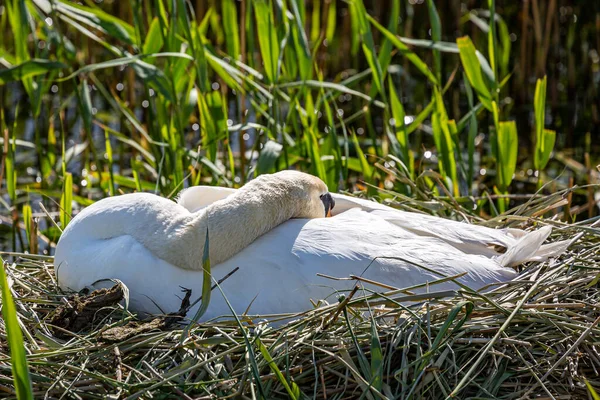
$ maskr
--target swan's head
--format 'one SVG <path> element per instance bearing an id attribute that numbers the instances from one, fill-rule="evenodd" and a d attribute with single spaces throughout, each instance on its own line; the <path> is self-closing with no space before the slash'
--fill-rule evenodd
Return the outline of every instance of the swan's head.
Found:
<path id="1" fill-rule="evenodd" d="M 287 170 L 268 175 L 262 175 L 247 185 L 257 184 L 261 188 L 258 190 L 265 190 L 270 192 L 282 202 L 277 205 L 283 209 L 291 210 L 292 213 L 291 218 L 320 218 L 331 216 L 331 212 L 335 205 L 335 202 L 323 181 L 317 177 L 297 171 Z"/>

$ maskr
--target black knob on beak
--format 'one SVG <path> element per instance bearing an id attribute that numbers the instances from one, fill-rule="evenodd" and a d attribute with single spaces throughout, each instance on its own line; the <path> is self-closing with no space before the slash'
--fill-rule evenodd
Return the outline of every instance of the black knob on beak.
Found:
<path id="1" fill-rule="evenodd" d="M 324 205 L 325 211 L 325 217 L 330 217 L 331 215 L 331 211 L 335 206 L 335 202 L 333 198 L 330 193 L 325 193 L 320 196 L 320 198 Z"/>

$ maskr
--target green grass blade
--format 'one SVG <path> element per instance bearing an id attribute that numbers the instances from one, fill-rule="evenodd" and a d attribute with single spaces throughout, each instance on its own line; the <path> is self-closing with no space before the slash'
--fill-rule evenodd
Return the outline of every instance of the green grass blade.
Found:
<path id="1" fill-rule="evenodd" d="M 360 24 L 359 20 L 357 7 L 351 4 L 348 8 L 350 16 L 351 24 L 351 33 L 350 37 L 351 43 L 351 54 L 353 59 L 355 59 L 359 49 L 360 41 Z"/>
<path id="2" fill-rule="evenodd" d="M 17 81 L 36 76 L 45 74 L 50 71 L 55 70 L 59 70 L 67 67 L 65 64 L 58 62 L 51 61 L 43 59 L 32 59 L 7 69 L 0 70 L 0 85 L 2 85 L 12 81 Z"/>
<path id="3" fill-rule="evenodd" d="M 488 35 L 488 53 L 489 61 L 493 74 L 494 80 L 494 84 L 497 85 L 498 78 L 497 65 L 498 56 L 497 55 L 496 25 L 495 18 L 495 0 L 488 0 L 488 6 L 490 14 L 490 19 Z"/>
<path id="4" fill-rule="evenodd" d="M 498 153 L 498 169 L 499 187 L 501 191 L 505 191 L 511 183 L 515 171 L 518 152 L 518 135 L 515 121 L 509 121 L 505 122 L 500 122 L 498 125 L 497 139 Z"/>
<path id="5" fill-rule="evenodd" d="M 320 34 L 321 8 L 321 0 L 312 0 L 311 29 L 311 34 L 310 36 L 311 42 L 316 43 L 319 39 Z"/>
<path id="6" fill-rule="evenodd" d="M 86 133 L 89 135 L 91 134 L 92 126 L 92 105 L 90 92 L 88 84 L 87 79 L 83 79 L 80 84 L 79 98 L 78 104 Z"/>
<path id="7" fill-rule="evenodd" d="M 304 81 L 310 79 L 312 71 L 311 66 L 311 54 L 306 33 L 304 29 L 301 11 L 297 0 L 290 0 L 291 8 L 293 12 L 295 24 L 292 32 L 292 36 L 294 40 L 295 52 L 297 59 L 301 79 Z"/>
<path id="8" fill-rule="evenodd" d="M 510 37 L 510 32 L 508 27 L 506 23 L 500 16 L 496 14 L 497 18 L 499 39 L 500 39 L 500 46 L 498 60 L 499 72 L 502 79 L 508 75 L 509 67 L 510 56 L 512 44 Z"/>
<path id="9" fill-rule="evenodd" d="M 32 210 L 31 206 L 29 204 L 25 204 L 23 207 L 22 212 L 23 219 L 26 231 L 26 235 L 28 240 L 31 240 L 32 236 L 33 227 Z"/>
<path id="10" fill-rule="evenodd" d="M 385 94 L 382 69 L 377 56 L 375 45 L 368 20 L 368 16 L 362 0 L 355 0 L 350 6 L 356 8 L 356 13 L 359 31 L 362 41 L 362 47 L 364 55 L 373 75 L 373 79 L 378 92 L 385 98 Z"/>
<path id="11" fill-rule="evenodd" d="M 105 131 L 105 145 L 106 157 L 108 165 L 109 187 L 109 194 L 111 197 L 115 195 L 115 186 L 113 168 L 113 155 L 112 148 L 108 131 Z"/>
<path id="12" fill-rule="evenodd" d="M 383 42 L 379 47 L 379 54 L 378 59 L 382 72 L 382 79 L 384 80 L 387 74 L 387 70 L 391 60 L 392 54 L 392 49 L 393 45 L 391 41 L 385 36 Z M 395 35 L 398 27 L 399 16 L 400 2 L 393 1 L 388 24 L 388 31 Z M 372 97 L 376 96 L 375 95 L 373 87 L 371 90 Z"/>
<path id="13" fill-rule="evenodd" d="M 143 54 L 149 54 L 158 53 L 164 45 L 159 19 L 155 16 L 151 23 L 146 36 L 143 46 L 142 51 Z"/>
<path id="14" fill-rule="evenodd" d="M 18 400 L 26 400 L 33 399 L 33 393 L 23 338 L 15 306 L 7 278 L 4 261 L 0 258 L 3 265 L 0 269 L 0 282 L 2 293 L 2 313 L 7 333 L 7 339 L 11 355 L 11 367 L 16 394 Z"/>
<path id="15" fill-rule="evenodd" d="M 358 160 L 359 160 L 360 164 L 361 171 L 363 175 L 366 180 L 370 180 L 373 175 L 373 171 L 366 157 L 361 148 L 357 137 L 355 132 L 353 130 L 352 135 L 352 141 L 356 151 Z"/>
<path id="16" fill-rule="evenodd" d="M 238 25 L 239 25 L 236 4 L 235 0 L 222 0 L 222 11 L 223 27 L 225 34 L 225 40 L 228 53 L 232 58 L 237 59 L 240 55 L 240 39 Z"/>
<path id="17" fill-rule="evenodd" d="M 336 29 L 337 15 L 337 10 L 336 1 L 329 2 L 327 17 L 326 35 L 325 36 L 329 44 L 333 43 Z"/>
<path id="18" fill-rule="evenodd" d="M 210 247 L 209 244 L 209 232 L 207 227 L 203 252 L 202 261 L 203 279 L 201 299 L 201 303 L 198 310 L 184 330 L 182 334 L 181 341 L 182 341 L 186 338 L 190 328 L 204 315 L 210 303 L 212 288 L 212 283 L 211 266 L 209 252 Z M 208 213 L 206 217 L 208 220 Z"/>
<path id="19" fill-rule="evenodd" d="M 434 87 L 435 105 L 435 109 L 432 115 L 432 127 L 434 139 L 438 150 L 439 165 L 442 176 L 449 179 L 452 184 L 452 190 L 455 196 L 458 196 L 459 182 L 458 183 L 455 149 L 454 141 L 451 132 L 456 130 L 455 125 L 451 131 L 450 123 L 454 125 L 454 121 L 449 121 L 440 91 Z"/>
<path id="20" fill-rule="evenodd" d="M 368 21 L 372 23 L 399 51 L 404 56 L 422 73 L 434 84 L 438 84 L 438 81 L 434 74 L 430 70 L 426 63 L 421 60 L 414 52 L 395 35 L 388 30 L 371 17 L 367 15 Z"/>
<path id="21" fill-rule="evenodd" d="M 274 83 L 278 81 L 278 63 L 280 50 L 271 7 L 265 0 L 257 0 L 253 2 L 255 14 L 260 51 L 267 77 L 270 83 Z"/>
<path id="22" fill-rule="evenodd" d="M 276 377 L 278 381 L 282 384 L 291 399 L 296 400 L 306 397 L 301 392 L 298 386 L 292 381 L 288 382 L 285 378 L 283 374 L 273 359 L 265 345 L 257 337 L 256 342 L 262 355 L 267 362 L 269 367 Z"/>
<path id="23" fill-rule="evenodd" d="M 437 9 L 433 0 L 427 0 L 427 4 L 428 10 L 431 29 L 431 36 L 433 41 L 437 42 L 441 41 L 441 21 Z M 433 47 L 434 63 L 434 67 L 436 74 L 437 79 L 439 84 L 441 85 L 442 73 L 441 55 L 439 50 Z"/>
<path id="24" fill-rule="evenodd" d="M 13 205 L 16 203 L 16 199 L 17 171 L 15 167 L 16 139 L 15 132 L 16 134 L 16 127 L 13 127 L 11 140 L 9 141 L 12 143 L 4 143 L 4 148 L 6 152 L 5 166 L 6 176 L 6 184 L 9 196 Z M 6 130 L 5 132 L 4 141 L 8 139 L 8 135 Z M 14 115 L 18 115 L 18 108 L 17 110 Z M 4 115 L 3 110 L 0 116 Z M 15 122 L 16 125 L 16 119 Z"/>
<path id="25" fill-rule="evenodd" d="M 475 144 L 478 129 L 478 125 L 474 104 L 473 91 L 469 82 L 463 72 L 463 79 L 469 107 L 471 111 L 469 114 L 468 140 L 467 138 L 468 146 L 468 161 L 467 176 L 466 178 L 469 185 L 469 189 L 471 189 L 473 185 L 471 183 L 475 178 L 474 164 Z"/>
<path id="26" fill-rule="evenodd" d="M 401 155 L 402 160 L 409 169 L 412 175 L 413 172 L 409 154 L 410 150 L 408 133 L 406 128 L 405 119 L 405 111 L 394 86 L 392 79 L 388 76 L 390 106 L 392 115 L 394 122 L 394 127 L 397 140 L 400 147 Z"/>
<path id="27" fill-rule="evenodd" d="M 548 160 L 543 158 L 546 153 L 549 157 L 550 152 L 546 152 L 545 140 L 546 136 L 544 132 L 545 124 L 545 104 L 546 96 L 547 78 L 545 75 L 543 79 L 537 79 L 534 97 L 535 133 L 536 131 L 536 148 L 534 158 L 534 163 L 535 169 L 539 171 L 544 168 Z"/>
<path id="28" fill-rule="evenodd" d="M 543 170 L 546 166 L 550 158 L 550 156 L 554 148 L 556 137 L 556 131 L 548 129 L 544 129 L 543 134 L 544 147 L 538 157 L 541 161 L 540 164 L 540 169 Z"/>
<path id="29" fill-rule="evenodd" d="M 122 41 L 129 45 L 135 45 L 135 30 L 133 26 L 118 18 L 104 11 L 97 7 L 91 7 L 85 6 L 72 2 L 54 1 L 54 8 L 57 12 L 66 16 L 78 22 L 85 24 L 94 29 L 107 34 L 112 37 Z"/>
<path id="30" fill-rule="evenodd" d="M 63 190 L 60 202 L 60 209 L 61 207 L 60 218 L 61 228 L 64 230 L 70 221 L 72 212 L 72 201 L 73 197 L 72 192 L 73 187 L 72 182 L 72 173 L 64 173 L 64 179 Z"/>
<path id="31" fill-rule="evenodd" d="M 381 391 L 383 383 L 383 354 L 380 340 L 375 321 L 371 316 L 371 333 L 370 331 L 371 339 L 370 343 L 371 353 L 371 383 L 373 387 L 379 391 Z"/>
<path id="32" fill-rule="evenodd" d="M 492 110 L 491 100 L 492 98 L 491 94 L 484 81 L 482 73 L 480 61 L 479 61 L 476 50 L 470 38 L 466 36 L 457 39 L 457 43 L 459 50 L 461 62 L 468 79 L 472 87 L 476 91 L 481 102 L 488 110 Z"/>
<path id="33" fill-rule="evenodd" d="M 600 395 L 589 382 L 587 379 L 583 378 L 585 384 L 593 400 L 600 400 Z"/>

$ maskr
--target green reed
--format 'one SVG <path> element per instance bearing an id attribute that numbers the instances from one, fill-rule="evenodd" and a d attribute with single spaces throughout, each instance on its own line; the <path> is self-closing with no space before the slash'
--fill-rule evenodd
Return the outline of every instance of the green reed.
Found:
<path id="1" fill-rule="evenodd" d="M 62 0 L 10 0 L 0 21 L 3 34 L 0 44 L 0 87 L 5 117 L 15 122 L 6 126 L 10 143 L 5 165 L 6 188 L 14 205 L 24 191 L 46 194 L 60 192 L 62 200 L 104 196 L 136 190 L 153 190 L 170 197 L 186 186 L 202 183 L 238 186 L 255 175 L 285 168 L 300 168 L 321 177 L 332 191 L 362 183 L 370 188 L 392 188 L 401 193 L 416 195 L 411 184 L 390 175 L 384 166 L 401 162 L 412 180 L 421 176 L 431 192 L 456 197 L 492 192 L 501 199 L 481 212 L 505 211 L 517 168 L 533 167 L 539 181 L 552 156 L 557 131 L 545 128 L 546 93 L 544 80 L 529 90 L 535 117 L 533 145 L 527 150 L 526 132 L 510 105 L 513 75 L 511 36 L 509 26 L 492 0 L 482 3 L 482 9 L 465 10 L 458 21 L 470 34 L 449 42 L 444 6 L 428 0 L 421 8 L 432 35 L 412 38 L 415 6 L 394 0 L 385 14 L 372 9 L 369 2 L 243 0 L 238 2 L 139 0 L 109 4 L 79 4 Z M 35 148 L 36 159 L 32 166 L 41 170 L 42 182 L 24 181 L 20 166 L 14 166 L 15 155 L 23 150 L 19 143 Z M 18 114 L 6 108 L 6 95 L 13 88 L 21 88 L 29 100 Z M 80 182 L 83 174 L 69 167 L 79 159 L 87 172 L 86 187 L 76 186 L 70 195 L 67 181 Z M 34 121 L 34 140 L 23 142 L 24 120 Z M 60 222 L 67 224 L 71 205 L 63 203 Z M 515 157 L 515 149 L 532 155 L 531 160 Z M 63 141 L 65 158 L 56 157 Z M 427 171 L 431 169 L 440 173 L 438 181 Z"/>

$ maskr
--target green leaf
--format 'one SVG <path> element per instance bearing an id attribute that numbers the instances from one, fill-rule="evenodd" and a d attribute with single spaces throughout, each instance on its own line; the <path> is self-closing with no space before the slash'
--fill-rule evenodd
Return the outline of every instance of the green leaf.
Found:
<path id="1" fill-rule="evenodd" d="M 212 289 L 212 284 L 211 266 L 209 252 L 209 231 L 207 227 L 202 259 L 203 281 L 202 287 L 201 302 L 200 306 L 196 313 L 184 330 L 182 334 L 182 342 L 187 337 L 187 333 L 192 326 L 202 317 L 208 308 L 210 302 Z M 206 214 L 207 221 L 210 214 Z"/>
<path id="2" fill-rule="evenodd" d="M 31 59 L 33 60 L 26 61 L 20 64 L 7 69 L 0 70 L 0 85 L 2 85 L 12 81 L 18 81 L 35 76 L 42 75 L 50 71 L 62 69 L 67 67 L 65 64 L 42 59 Z"/>
<path id="3" fill-rule="evenodd" d="M 481 102 L 488 110 L 492 110 L 491 100 L 492 96 L 483 79 L 480 61 L 479 61 L 476 50 L 471 40 L 468 36 L 457 38 L 457 43 L 459 50 L 461 62 L 468 79 L 472 87 L 476 91 Z"/>
<path id="4" fill-rule="evenodd" d="M 391 77 L 388 77 L 390 106 L 394 123 L 393 129 L 395 130 L 395 134 L 400 148 L 402 161 L 408 166 L 410 166 L 409 147 L 409 140 L 405 122 L 405 111 L 394 86 Z M 411 168 L 411 173 L 413 172 Z"/>
<path id="5" fill-rule="evenodd" d="M 321 8 L 321 0 L 311 0 L 312 5 L 311 26 L 311 32 L 310 39 L 311 37 L 311 42 L 316 43 L 319 39 L 320 34 Z"/>
<path id="6" fill-rule="evenodd" d="M 420 370 L 428 364 L 430 359 L 439 349 L 446 339 L 452 337 L 453 332 L 457 332 L 464 324 L 468 319 L 473 311 L 474 307 L 473 303 L 468 301 L 463 301 L 455 305 L 449 313 L 444 323 L 440 328 L 430 348 L 421 358 L 421 365 Z M 457 321 L 458 316 L 462 311 L 464 307 L 464 315 Z"/>
<path id="7" fill-rule="evenodd" d="M 550 154 L 554 146 L 555 134 L 550 133 L 551 131 L 545 129 L 545 103 L 546 97 L 547 77 L 537 80 L 534 98 L 534 108 L 536 137 L 536 148 L 534 156 L 534 165 L 536 170 L 543 170 L 548 162 Z M 553 143 L 546 143 L 546 138 L 547 138 Z"/>
<path id="8" fill-rule="evenodd" d="M 351 24 L 351 32 L 350 36 L 351 46 L 351 54 L 354 58 L 357 55 L 359 47 L 360 40 L 360 24 L 359 20 L 357 7 L 356 7 L 351 4 L 348 8 L 349 9 Z"/>
<path id="9" fill-rule="evenodd" d="M 8 0 L 6 3 L 8 19 L 10 24 L 10 31 L 14 39 L 14 43 L 16 62 L 22 62 L 26 61 L 30 58 L 27 46 L 27 40 L 29 24 L 28 22 L 29 18 L 29 14 L 25 2 L 21 0 Z"/>
<path id="10" fill-rule="evenodd" d="M 240 58 L 240 39 L 238 25 L 239 25 L 236 4 L 235 0 L 222 0 L 222 10 L 223 28 L 225 32 L 225 38 L 228 54 L 234 59 Z"/>
<path id="11" fill-rule="evenodd" d="M 381 107 L 385 107 L 384 103 L 378 101 L 374 101 L 373 98 L 364 93 L 351 89 L 344 85 L 331 82 L 327 82 L 315 80 L 306 80 L 308 81 L 296 82 L 291 82 L 283 84 L 278 85 L 277 87 L 282 88 L 297 87 L 304 86 L 318 88 L 331 89 L 336 90 L 340 92 L 349 94 L 353 96 L 359 97 L 369 102 L 373 102 L 376 106 Z"/>
<path id="12" fill-rule="evenodd" d="M 305 397 L 296 383 L 292 381 L 288 382 L 285 378 L 283 374 L 277 365 L 274 361 L 268 350 L 259 338 L 257 338 L 256 342 L 258 345 L 260 351 L 272 372 L 273 372 L 277 379 L 285 389 L 291 399 L 296 400 Z"/>
<path id="13" fill-rule="evenodd" d="M 15 387 L 17 399 L 21 400 L 29 399 L 33 399 L 32 383 L 30 377 L 23 338 L 15 306 L 6 275 L 4 260 L 0 259 L 3 265 L 0 269 L 0 283 L 2 294 L 2 312 L 11 358 L 11 366 L 13 381 Z"/>
<path id="14" fill-rule="evenodd" d="M 427 0 L 427 4 L 428 10 L 431 29 L 431 36 L 433 41 L 437 42 L 441 40 L 441 21 L 437 9 L 433 0 Z M 434 48 L 433 50 L 435 71 L 438 82 L 441 82 L 441 55 L 439 50 Z"/>
<path id="15" fill-rule="evenodd" d="M 72 210 L 72 198 L 73 200 L 72 191 L 73 187 L 72 182 L 72 173 L 65 173 L 64 178 L 63 191 L 60 202 L 60 206 L 61 210 L 60 215 L 61 228 L 64 230 L 68 224 L 71 218 Z"/>
<path id="16" fill-rule="evenodd" d="M 449 121 L 440 91 L 436 88 L 434 88 L 435 103 L 436 107 L 432 115 L 432 127 L 434 139 L 438 153 L 439 162 L 438 163 L 442 177 L 449 178 L 452 184 L 454 195 L 459 195 L 458 191 L 459 185 L 457 177 L 457 171 L 454 141 L 452 137 L 452 132 L 456 130 L 454 121 Z"/>
<path id="17" fill-rule="evenodd" d="M 506 23 L 498 14 L 496 14 L 499 31 L 500 47 L 500 51 L 498 63 L 500 68 L 501 77 L 505 77 L 508 73 L 508 69 L 509 65 L 511 48 L 512 44 L 510 37 L 510 33 Z"/>
<path id="18" fill-rule="evenodd" d="M 556 136 L 556 131 L 548 129 L 544 129 L 542 137 L 543 137 L 543 143 L 544 147 L 541 150 L 536 144 L 535 163 L 537 166 L 538 170 L 543 170 L 546 166 L 550 158 L 550 156 L 554 148 Z"/>
<path id="19" fill-rule="evenodd" d="M 350 7 L 355 7 L 359 33 L 362 39 L 362 47 L 364 55 L 373 75 L 373 79 L 378 92 L 382 94 L 385 97 L 382 69 L 376 54 L 375 45 L 368 20 L 368 16 L 362 0 L 354 0 L 350 5 Z"/>
<path id="20" fill-rule="evenodd" d="M 336 28 L 337 16 L 336 6 L 337 2 L 334 1 L 329 2 L 329 6 L 327 14 L 327 20 L 326 33 L 325 37 L 330 44 L 333 43 Z M 398 2 L 393 2 L 396 3 Z"/>
<path id="21" fill-rule="evenodd" d="M 404 43 L 410 45 L 424 48 L 432 50 L 438 50 L 441 52 L 454 53 L 458 54 L 459 50 L 457 44 L 452 42 L 438 41 L 429 40 L 425 39 L 420 39 L 404 37 L 397 37 Z"/>
<path id="22" fill-rule="evenodd" d="M 383 356 L 381 344 L 378 333 L 376 324 L 373 318 L 371 318 L 371 371 L 371 385 L 380 392 L 383 384 Z"/>
<path id="23" fill-rule="evenodd" d="M 295 24 L 292 34 L 294 40 L 295 52 L 297 59 L 298 66 L 300 71 L 300 76 L 303 81 L 310 79 L 312 70 L 311 67 L 311 54 L 306 33 L 304 29 L 303 22 L 298 0 L 290 0 L 291 6 L 293 12 Z"/>
<path id="24" fill-rule="evenodd" d="M 391 60 L 392 54 L 392 48 L 393 44 L 386 36 L 379 48 L 379 54 L 378 58 L 381 68 L 384 78 Z M 399 16 L 400 2 L 393 0 L 391 9 L 389 13 L 388 31 L 395 34 L 398 26 Z"/>
<path id="25" fill-rule="evenodd" d="M 279 73 L 278 68 L 279 53 L 280 53 L 278 40 L 271 8 L 265 0 L 257 0 L 253 2 L 257 27 L 260 51 L 267 77 L 270 83 L 277 82 Z"/>
<path id="26" fill-rule="evenodd" d="M 91 134 L 92 126 L 92 117 L 93 119 L 92 108 L 91 97 L 88 84 L 86 79 L 83 79 L 80 84 L 79 102 L 78 103 L 84 125 L 85 130 L 88 135 Z"/>
<path id="27" fill-rule="evenodd" d="M 399 50 L 400 54 L 404 56 L 422 73 L 434 84 L 437 84 L 438 80 L 429 69 L 426 63 L 421 60 L 412 50 L 397 37 L 371 17 L 367 15 L 367 19 Z"/>
<path id="28" fill-rule="evenodd" d="M 16 142 L 15 129 L 13 129 L 12 134 L 11 143 L 4 146 L 8 147 L 8 152 L 5 160 L 6 182 L 8 193 L 11 200 L 12 204 L 15 204 L 16 198 L 17 172 L 15 162 Z M 0 116 L 4 117 L 3 116 L 3 112 L 0 110 Z M 18 111 L 16 111 L 14 115 L 18 115 Z"/>
<path id="29" fill-rule="evenodd" d="M 469 108 L 471 109 L 468 119 L 469 123 L 468 138 L 468 164 L 467 181 L 470 187 L 472 186 L 471 182 L 475 179 L 474 174 L 474 164 L 475 142 L 477 134 L 478 128 L 478 124 L 475 111 L 473 97 L 473 91 L 469 82 L 465 76 L 463 79 L 465 85 L 465 89 L 467 96 Z"/>
<path id="30" fill-rule="evenodd" d="M 31 240 L 33 228 L 32 219 L 32 210 L 30 205 L 29 204 L 25 204 L 22 209 L 23 219 L 25 225 L 26 231 L 26 235 L 28 240 Z"/>
<path id="31" fill-rule="evenodd" d="M 589 382 L 587 379 L 583 378 L 585 384 L 593 400 L 600 400 L 600 395 Z"/>
<path id="32" fill-rule="evenodd" d="M 105 131 L 105 139 L 106 157 L 108 165 L 109 185 L 109 195 L 114 197 L 115 193 L 114 175 L 113 170 L 113 156 L 109 133 L 108 131 Z"/>
<path id="33" fill-rule="evenodd" d="M 142 50 L 143 54 L 151 54 L 156 53 L 160 51 L 163 45 L 163 38 L 161 30 L 160 22 L 158 17 L 154 17 L 150 26 L 147 33 L 146 38 L 144 42 Z"/>
<path id="34" fill-rule="evenodd" d="M 499 179 L 498 185 L 501 191 L 506 191 L 512 180 L 516 166 L 518 151 L 518 135 L 515 121 L 509 121 L 505 122 L 500 122 L 498 125 L 497 139 L 498 165 L 498 169 L 497 174 Z"/>
<path id="35" fill-rule="evenodd" d="M 419 114 L 417 114 L 413 121 L 406 127 L 408 135 L 413 132 L 420 127 L 422 123 L 432 112 L 436 103 L 435 97 L 429 103 Z"/>
<path id="36" fill-rule="evenodd" d="M 212 91 L 198 97 L 198 104 L 200 115 L 201 127 L 203 128 L 202 141 L 203 147 L 207 152 L 207 156 L 211 161 L 215 161 L 217 156 L 217 150 L 218 142 L 227 135 L 226 116 L 224 108 L 224 103 L 220 91 Z"/>
<path id="37" fill-rule="evenodd" d="M 490 13 L 490 19 L 488 35 L 488 52 L 489 56 L 490 64 L 493 74 L 493 80 L 494 84 L 497 84 L 497 45 L 496 34 L 495 11 L 495 0 L 488 0 L 488 5 Z"/>
<path id="38" fill-rule="evenodd" d="M 94 29 L 105 33 L 112 37 L 122 41 L 130 45 L 134 45 L 135 29 L 131 25 L 120 19 L 96 7 L 88 7 L 72 2 L 67 3 L 62 1 L 53 1 L 55 11 L 76 21 L 84 24 Z"/>
<path id="39" fill-rule="evenodd" d="M 367 180 L 372 178 L 373 171 L 360 146 L 360 144 L 356 135 L 355 132 L 352 132 L 352 139 L 358 159 L 360 163 L 360 168 L 363 175 Z"/>

